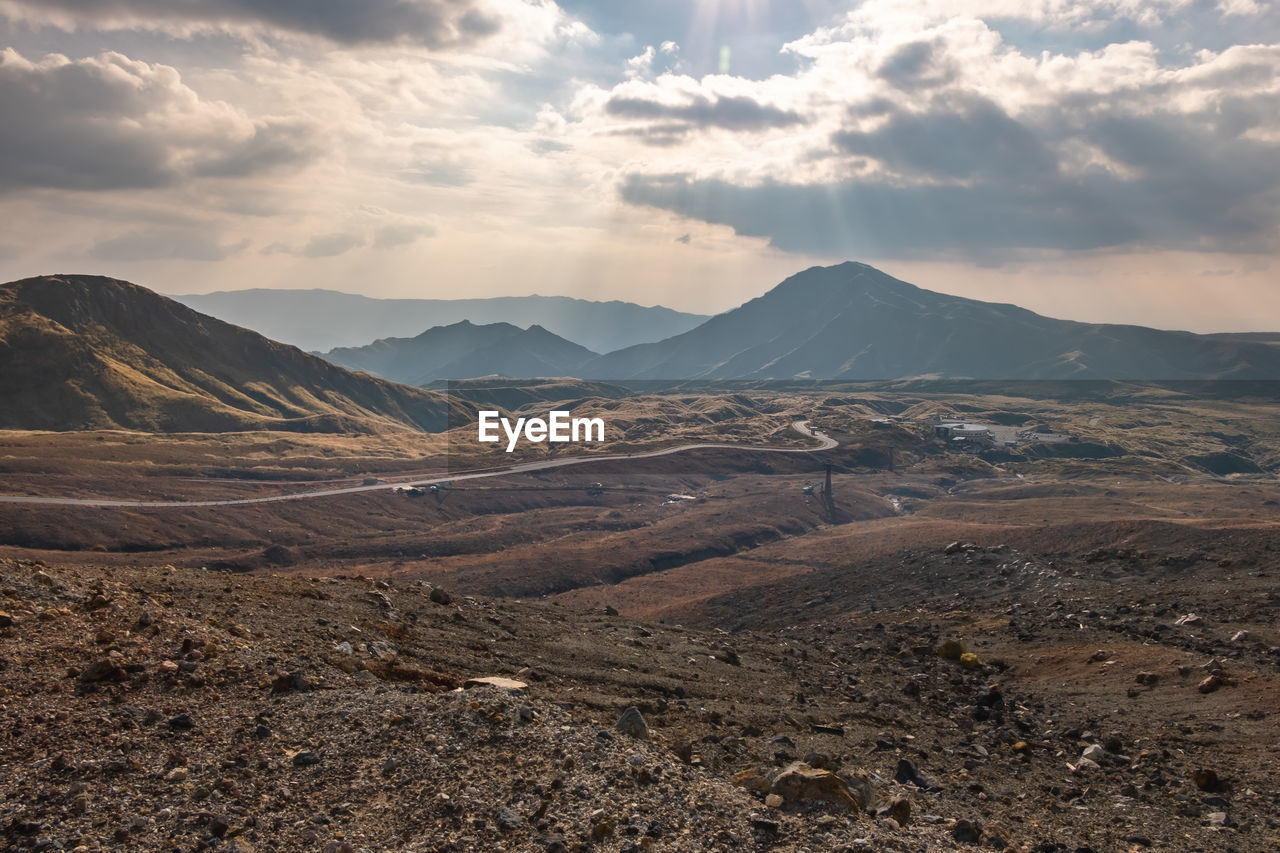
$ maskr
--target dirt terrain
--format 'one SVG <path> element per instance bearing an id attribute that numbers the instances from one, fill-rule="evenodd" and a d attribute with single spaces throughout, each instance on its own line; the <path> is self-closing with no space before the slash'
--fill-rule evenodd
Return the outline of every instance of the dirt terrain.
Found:
<path id="1" fill-rule="evenodd" d="M 842 442 L 834 451 L 771 455 L 725 448 L 459 482 L 415 497 L 388 490 L 236 507 L 102 508 L 0 503 L 0 836 L 11 849 L 612 850 L 1273 850 L 1280 846 L 1280 792 L 1275 779 L 1280 662 L 1277 396 L 1264 386 L 939 387 L 662 389 L 590 402 L 616 412 L 622 454 L 698 440 L 804 445 L 788 424 L 801 417 Z M 495 464 L 462 428 L 438 436 L 384 431 L 375 435 L 63 433 L 0 433 L 0 492 L 178 501 L 292 493 L 366 482 L 405 483 Z M 944 415 L 1075 439 L 963 450 L 935 436 L 929 417 Z M 650 736 L 640 740 L 614 727 L 630 706 L 642 714 Z M 465 686 L 476 676 L 513 677 L 525 687 Z M 831 502 L 820 489 L 826 463 L 834 467 Z"/>

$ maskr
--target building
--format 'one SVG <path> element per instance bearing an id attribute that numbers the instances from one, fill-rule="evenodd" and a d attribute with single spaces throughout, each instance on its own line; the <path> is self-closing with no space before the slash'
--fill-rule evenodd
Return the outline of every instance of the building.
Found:
<path id="1" fill-rule="evenodd" d="M 946 421 L 935 425 L 935 435 L 944 439 L 966 441 L 970 440 L 994 443 L 993 437 L 990 428 L 984 425 L 960 421 Z"/>

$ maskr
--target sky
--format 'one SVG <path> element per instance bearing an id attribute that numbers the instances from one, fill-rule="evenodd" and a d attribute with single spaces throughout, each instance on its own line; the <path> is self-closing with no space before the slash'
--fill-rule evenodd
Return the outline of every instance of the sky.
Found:
<path id="1" fill-rule="evenodd" d="M 1052 316 L 1203 331 L 1280 330 L 1280 9 L 1266 0 L 655 0 L 96 0 L 0 0 L 0 280 L 61 271 L 109 274 L 173 295 L 255 287 L 326 288 L 383 297 L 457 298 L 538 293 L 663 305 L 706 314 L 730 309 L 808 266 L 858 259 L 928 289 L 1027 307 Z"/>

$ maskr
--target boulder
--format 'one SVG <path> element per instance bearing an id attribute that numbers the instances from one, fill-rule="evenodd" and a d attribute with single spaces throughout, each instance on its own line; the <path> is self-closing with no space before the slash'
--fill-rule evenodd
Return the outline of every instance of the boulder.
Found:
<path id="1" fill-rule="evenodd" d="M 830 771 L 811 767 L 803 762 L 793 762 L 781 770 L 774 778 L 769 792 L 782 797 L 785 802 L 793 803 L 802 800 L 812 800 L 825 802 L 845 808 L 853 812 L 864 811 L 868 804 L 865 799 L 860 799 L 861 791 L 856 792 L 838 775 Z"/>
<path id="2" fill-rule="evenodd" d="M 615 727 L 617 731 L 635 738 L 645 740 L 649 739 L 650 733 L 646 722 L 639 709 L 633 706 L 626 709 L 619 719 Z"/>

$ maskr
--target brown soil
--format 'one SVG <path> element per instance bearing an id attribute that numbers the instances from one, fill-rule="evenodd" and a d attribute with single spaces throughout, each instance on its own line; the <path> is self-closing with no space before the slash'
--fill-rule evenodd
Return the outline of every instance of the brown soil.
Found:
<path id="1" fill-rule="evenodd" d="M 727 395 L 634 402 L 623 447 L 662 446 L 661 414 L 685 442 L 723 438 L 781 444 L 791 420 L 804 417 L 844 442 L 836 452 L 771 456 L 726 449 L 464 482 L 414 499 L 385 490 L 313 500 L 214 508 L 96 508 L 0 504 L 0 608 L 13 622 L 0 630 L 0 836 L 14 848 L 75 848 L 316 850 L 335 840 L 371 850 L 624 849 L 932 850 L 967 847 L 966 820 L 982 845 L 1019 850 L 1273 850 L 1280 846 L 1280 794 L 1274 781 L 1280 636 L 1275 585 L 1280 539 L 1276 400 L 1223 400 L 1152 388 L 1082 399 L 868 391 L 817 395 L 761 393 L 741 412 Z M 456 434 L 345 436 L 0 433 L 0 492 L 172 500 L 256 496 L 382 479 L 393 483 L 495 462 Z M 870 777 L 878 801 L 909 800 L 907 825 L 821 803 L 786 802 L 780 810 L 732 780 L 742 770 L 769 776 L 808 754 L 812 763 Z M 1087 452 L 950 453 L 922 423 L 872 423 L 871 418 L 948 411 L 1000 423 L 1039 423 L 1078 434 Z M 629 705 L 643 712 L 655 738 L 635 743 L 612 728 Z M 474 675 L 507 675 L 529 683 L 520 695 L 460 685 Z M 940 785 L 930 792 L 892 781 L 902 758 Z M 979 657 L 974 670 L 930 652 L 954 637 Z M 835 511 L 804 490 L 833 462 Z M 318 689 L 271 694 L 273 679 L 295 671 Z M 79 676 L 115 648 L 120 654 L 100 683 Z M 1250 460 L 1249 473 L 1214 473 L 1223 452 Z M 1222 680 L 1210 693 L 1196 687 L 1219 666 Z M 1093 745 L 1104 748 L 1094 769 L 1079 759 Z M 452 604 L 431 601 L 432 585 L 451 591 Z M 298 752 L 315 752 L 321 763 L 294 765 Z M 168 723 L 187 712 L 195 728 Z M 1220 781 L 1197 785 L 1201 769 Z"/>

